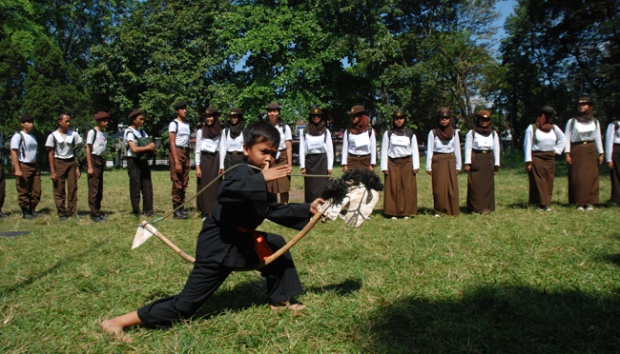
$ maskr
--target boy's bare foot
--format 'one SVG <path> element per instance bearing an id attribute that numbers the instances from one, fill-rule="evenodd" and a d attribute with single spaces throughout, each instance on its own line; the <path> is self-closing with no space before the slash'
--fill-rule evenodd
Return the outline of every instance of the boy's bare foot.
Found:
<path id="1" fill-rule="evenodd" d="M 271 304 L 269 305 L 271 310 L 274 311 L 279 311 L 287 309 L 293 311 L 300 311 L 306 308 L 306 306 L 298 303 L 291 303 L 287 301 L 283 301 L 285 302 L 280 302 L 275 304 Z"/>
<path id="2" fill-rule="evenodd" d="M 126 334 L 123 330 L 123 326 L 119 324 L 112 320 L 105 320 L 100 323 L 100 329 L 110 335 L 116 339 L 126 343 L 131 343 L 132 341 Z"/>

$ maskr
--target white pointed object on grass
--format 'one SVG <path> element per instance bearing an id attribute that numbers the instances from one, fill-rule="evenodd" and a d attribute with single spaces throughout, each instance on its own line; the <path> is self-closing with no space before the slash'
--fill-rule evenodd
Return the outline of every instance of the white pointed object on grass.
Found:
<path id="1" fill-rule="evenodd" d="M 131 249 L 133 250 L 137 248 L 146 242 L 150 237 L 154 235 L 155 234 L 148 230 L 141 224 L 137 229 L 132 245 Z M 155 233 L 157 231 L 154 227 L 152 228 L 155 229 Z"/>

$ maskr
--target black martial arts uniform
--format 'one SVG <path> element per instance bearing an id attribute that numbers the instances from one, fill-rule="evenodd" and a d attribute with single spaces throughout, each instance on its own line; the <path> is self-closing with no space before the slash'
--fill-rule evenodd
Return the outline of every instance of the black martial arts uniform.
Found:
<path id="1" fill-rule="evenodd" d="M 301 229 L 308 223 L 310 216 L 310 204 L 297 204 L 285 205 L 277 203 L 267 189 L 262 173 L 244 164 L 227 173 L 221 184 L 217 202 L 212 211 L 206 218 L 197 241 L 196 252 L 196 261 L 183 290 L 175 296 L 156 301 L 138 310 L 138 316 L 145 326 L 157 328 L 167 328 L 174 322 L 189 318 L 208 300 L 233 270 L 251 266 L 259 261 L 254 248 L 254 239 L 248 230 L 254 230 L 266 219 L 288 227 Z M 274 262 L 259 270 L 266 281 L 269 302 L 273 304 L 288 300 L 303 291 L 290 253 L 288 251 Z M 285 245 L 285 240 L 279 235 L 262 233 L 273 252 Z"/>

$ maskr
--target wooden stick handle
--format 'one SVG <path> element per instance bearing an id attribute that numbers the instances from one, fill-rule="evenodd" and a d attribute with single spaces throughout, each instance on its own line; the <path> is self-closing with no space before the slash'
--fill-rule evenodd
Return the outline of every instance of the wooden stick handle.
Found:
<path id="1" fill-rule="evenodd" d="M 174 244 L 162 234 L 154 227 L 145 220 L 140 223 L 145 229 L 152 233 L 156 236 L 165 244 L 170 248 L 176 252 L 179 256 L 185 260 L 190 263 L 195 263 L 195 258 L 189 255 L 182 250 Z"/>

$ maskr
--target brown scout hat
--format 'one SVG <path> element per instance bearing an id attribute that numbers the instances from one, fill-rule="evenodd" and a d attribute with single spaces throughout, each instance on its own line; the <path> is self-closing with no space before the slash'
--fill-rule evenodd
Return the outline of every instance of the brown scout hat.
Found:
<path id="1" fill-rule="evenodd" d="M 491 117 L 491 115 L 489 111 L 487 110 L 481 110 L 476 113 L 476 117 L 479 118 L 486 119 L 490 119 Z"/>
<path id="2" fill-rule="evenodd" d="M 99 120 L 105 119 L 109 119 L 110 117 L 108 113 L 103 111 L 99 111 L 94 115 L 94 119 L 98 121 Z"/>
<path id="3" fill-rule="evenodd" d="M 24 114 L 19 118 L 19 122 L 25 122 L 34 121 L 34 117 L 30 114 Z"/>
<path id="4" fill-rule="evenodd" d="M 242 110 L 238 108 L 232 108 L 231 110 L 230 108 L 229 116 L 242 116 L 243 114 Z"/>
<path id="5" fill-rule="evenodd" d="M 309 115 L 314 116 L 314 115 L 318 115 L 322 116 L 324 113 L 320 107 L 316 106 L 315 106 L 310 110 Z"/>
<path id="6" fill-rule="evenodd" d="M 220 114 L 220 113 L 215 107 L 209 106 L 205 111 L 205 115 L 208 116 L 219 116 Z"/>
<path id="7" fill-rule="evenodd" d="M 446 117 L 450 118 L 451 116 L 451 112 L 449 108 L 445 107 L 441 107 L 437 110 L 436 115 L 436 117 L 440 118 L 442 117 Z"/>
<path id="8" fill-rule="evenodd" d="M 356 115 L 362 113 L 366 113 L 364 106 L 360 105 L 355 105 L 346 113 L 349 115 Z"/>
<path id="9" fill-rule="evenodd" d="M 592 105 L 592 102 L 590 98 L 588 97 L 580 97 L 578 103 L 581 104 L 585 104 Z"/>
<path id="10" fill-rule="evenodd" d="M 182 100 L 178 101 L 173 104 L 173 107 L 175 111 L 181 109 L 186 108 L 187 104 L 186 101 Z"/>
<path id="11" fill-rule="evenodd" d="M 555 110 L 552 106 L 544 106 L 540 108 L 540 113 L 544 113 L 546 116 L 551 117 L 555 116 L 557 114 Z"/>
<path id="12" fill-rule="evenodd" d="M 280 110 L 283 108 L 276 102 L 271 102 L 273 103 L 269 103 L 265 109 L 268 111 L 269 110 Z"/>
<path id="13" fill-rule="evenodd" d="M 393 119 L 400 118 L 406 118 L 406 114 L 404 110 L 399 108 L 392 114 L 393 118 Z"/>
<path id="14" fill-rule="evenodd" d="M 145 113 L 140 109 L 136 109 L 132 111 L 131 111 L 128 116 L 129 120 L 132 121 L 134 120 L 134 118 L 140 115 L 142 115 Z"/>

